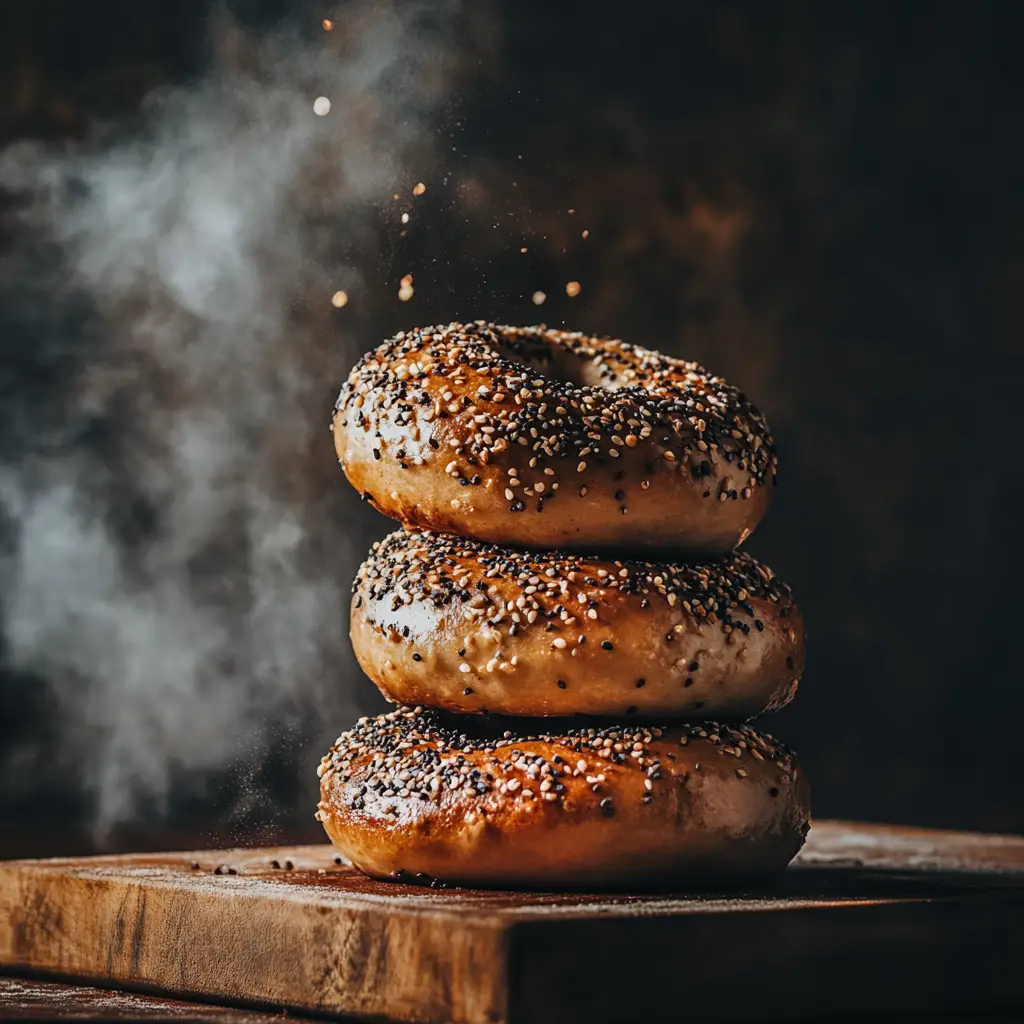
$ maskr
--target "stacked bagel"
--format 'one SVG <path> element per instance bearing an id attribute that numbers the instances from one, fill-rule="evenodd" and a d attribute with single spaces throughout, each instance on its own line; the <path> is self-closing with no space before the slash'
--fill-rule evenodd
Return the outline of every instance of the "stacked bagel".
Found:
<path id="1" fill-rule="evenodd" d="M 536 327 L 516 328 L 477 322 L 403 332 L 360 360 L 340 392 L 332 427 L 342 469 L 364 498 L 403 527 L 375 545 L 352 587 L 351 636 L 360 665 L 396 710 L 357 722 L 322 759 L 319 817 L 337 848 L 369 875 L 479 885 L 549 888 L 687 883 L 754 877 L 783 869 L 801 846 L 809 824 L 808 787 L 791 751 L 746 723 L 789 702 L 804 666 L 804 623 L 788 587 L 739 547 L 768 509 L 777 460 L 767 422 L 742 393 L 701 367 L 618 341 Z"/>

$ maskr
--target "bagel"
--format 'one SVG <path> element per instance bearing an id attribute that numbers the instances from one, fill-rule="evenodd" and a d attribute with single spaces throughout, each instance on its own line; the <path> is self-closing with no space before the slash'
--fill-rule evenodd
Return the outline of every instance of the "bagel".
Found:
<path id="1" fill-rule="evenodd" d="M 744 719 L 781 707 L 794 696 L 804 665 L 804 625 L 789 588 L 745 552 L 685 564 L 587 558 L 567 553 L 526 553 L 441 534 L 398 532 L 377 543 L 355 578 L 351 611 L 351 638 L 359 665 L 390 701 L 469 712 L 532 716 L 588 715 Z"/>
<path id="2" fill-rule="evenodd" d="M 766 421 L 741 392 L 699 366 L 618 341 L 538 327 L 518 328 L 476 322 L 402 332 L 359 361 L 341 390 L 332 421 L 336 451 L 349 481 L 376 509 L 408 526 L 471 536 L 489 542 L 527 548 L 695 555 L 727 552 L 746 539 L 768 509 L 778 461 Z"/>
<path id="3" fill-rule="evenodd" d="M 341 737 L 320 764 L 321 798 L 317 813 L 333 843 L 359 869 L 377 878 L 433 879 L 472 886 L 553 889 L 700 883 L 754 878 L 782 871 L 799 849 L 809 826 L 809 788 L 791 753 L 749 726 L 729 727 L 714 724 L 577 726 L 563 722 L 459 717 L 404 707 L 385 715 L 364 719 Z"/>

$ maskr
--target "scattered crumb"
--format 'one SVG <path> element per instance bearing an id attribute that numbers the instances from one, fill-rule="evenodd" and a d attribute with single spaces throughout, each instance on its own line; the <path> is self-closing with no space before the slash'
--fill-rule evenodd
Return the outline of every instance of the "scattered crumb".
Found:
<path id="1" fill-rule="evenodd" d="M 520 252 L 522 253 L 526 253 L 528 250 L 528 248 L 524 246 L 525 247 L 521 247 Z"/>
<path id="2" fill-rule="evenodd" d="M 401 218 L 401 223 L 406 224 L 409 222 L 409 215 L 406 211 L 406 213 L 402 213 Z"/>
<path id="3" fill-rule="evenodd" d="M 426 189 L 426 185 L 422 182 L 418 182 L 413 188 L 411 193 L 415 196 L 419 196 L 425 193 Z"/>
<path id="4" fill-rule="evenodd" d="M 570 298 L 578 296 L 581 291 L 581 284 L 577 281 L 569 281 L 565 287 L 566 293 Z"/>
<path id="5" fill-rule="evenodd" d="M 326 18 L 322 20 L 322 26 L 325 31 L 332 31 L 334 27 L 334 22 Z"/>
<path id="6" fill-rule="evenodd" d="M 332 305 L 336 308 L 341 308 L 347 305 L 349 298 L 347 292 L 340 290 L 332 294 L 331 301 Z"/>
<path id="7" fill-rule="evenodd" d="M 542 305 L 547 299 L 546 293 L 538 290 L 533 293 L 532 300 L 535 305 Z"/>
<path id="8" fill-rule="evenodd" d="M 414 295 L 413 280 L 412 274 L 407 274 L 401 279 L 398 294 L 399 301 L 405 302 L 409 301 Z"/>
<path id="9" fill-rule="evenodd" d="M 585 239 L 589 237 L 589 230 L 583 230 L 581 236 L 584 240 Z"/>

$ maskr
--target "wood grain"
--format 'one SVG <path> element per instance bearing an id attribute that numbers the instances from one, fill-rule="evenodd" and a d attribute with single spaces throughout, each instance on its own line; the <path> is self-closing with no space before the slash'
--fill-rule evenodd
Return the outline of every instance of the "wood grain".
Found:
<path id="1" fill-rule="evenodd" d="M 821 821 L 796 866 L 772 886 L 723 892 L 571 895 L 444 890 L 373 881 L 340 864 L 328 846 L 15 862 L 0 866 L 0 964 L 123 986 L 147 986 L 168 994 L 391 1020 L 492 1022 L 636 1019 L 666 1013 L 718 1019 L 819 1017 L 831 1014 L 1024 1007 L 1018 976 L 1024 957 L 1024 839 Z"/>
<path id="2" fill-rule="evenodd" d="M 180 1024 L 282 1024 L 280 1016 L 222 1006 L 207 1005 L 77 984 L 66 984 L 32 978 L 0 977 L 0 1019 L 7 1020 L 115 1021 L 119 1024 L 134 1022 Z"/>

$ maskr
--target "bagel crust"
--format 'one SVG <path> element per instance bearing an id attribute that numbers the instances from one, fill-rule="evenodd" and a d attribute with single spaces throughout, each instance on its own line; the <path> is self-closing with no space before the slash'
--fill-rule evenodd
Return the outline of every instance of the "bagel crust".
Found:
<path id="1" fill-rule="evenodd" d="M 685 564 L 587 558 L 565 553 L 526 553 L 445 535 L 398 531 L 376 544 L 356 577 L 351 610 L 351 639 L 361 667 L 390 701 L 464 712 L 532 716 L 663 716 L 741 720 L 782 707 L 794 696 L 804 667 L 804 625 L 789 588 L 745 552 Z"/>
<path id="2" fill-rule="evenodd" d="M 619 341 L 536 327 L 504 327 L 479 321 L 403 332 L 366 356 L 353 369 L 337 400 L 333 424 L 336 451 L 349 481 L 379 510 L 406 525 L 528 548 L 690 555 L 730 551 L 750 534 L 768 508 L 777 466 L 774 444 L 765 419 L 741 392 L 699 366 Z"/>
<path id="3" fill-rule="evenodd" d="M 809 827 L 809 788 L 791 753 L 750 726 L 727 727 L 711 723 L 663 726 L 633 724 L 597 728 L 560 722 L 461 718 L 403 707 L 386 715 L 364 719 L 342 736 L 321 763 L 321 799 L 317 814 L 335 846 L 363 872 L 378 878 L 405 877 L 477 886 L 552 889 L 704 883 L 755 878 L 782 871 L 799 849 Z"/>

